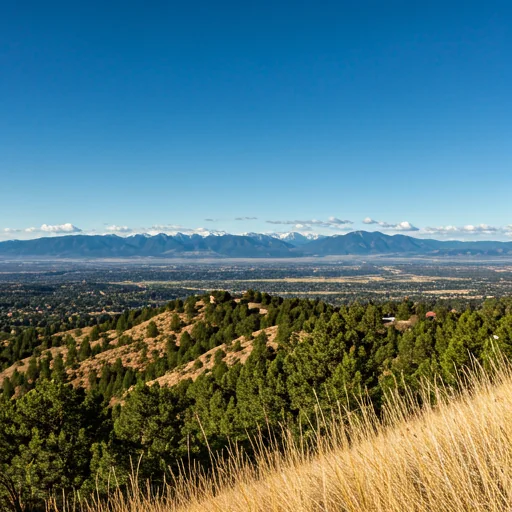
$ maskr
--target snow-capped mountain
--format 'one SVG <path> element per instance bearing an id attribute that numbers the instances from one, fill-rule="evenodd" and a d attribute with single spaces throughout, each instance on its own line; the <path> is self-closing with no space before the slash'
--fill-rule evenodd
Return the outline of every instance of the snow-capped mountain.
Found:
<path id="1" fill-rule="evenodd" d="M 270 236 L 286 242 L 291 244 L 295 246 L 301 246 L 306 244 L 312 241 L 322 239 L 327 237 L 321 234 L 315 233 L 286 232 L 284 233 L 271 233 Z"/>
<path id="2" fill-rule="evenodd" d="M 431 255 L 440 256 L 479 255 L 508 256 L 512 255 L 512 242 L 486 241 L 469 242 L 455 241 L 443 241 L 415 238 L 399 234 L 391 236 L 378 232 L 355 231 L 344 235 L 325 236 L 309 233 L 281 233 L 267 234 L 249 233 L 242 235 L 203 233 L 169 235 L 162 233 L 152 236 L 143 233 L 123 238 L 115 234 L 101 235 L 71 235 L 41 238 L 28 240 L 15 240 L 0 242 L 0 258 L 17 258 L 22 259 L 26 257 L 55 258 L 134 258 L 140 257 L 161 258 L 185 257 L 250 258 L 272 258 L 309 256 L 370 255 L 378 254 L 397 255 Z"/>
<path id="3" fill-rule="evenodd" d="M 297 232 L 275 233 L 264 233 L 248 232 L 241 235 L 242 236 L 246 236 L 261 241 L 267 241 L 274 239 L 285 242 L 295 247 L 301 246 L 318 239 L 324 238 L 326 236 L 315 233 L 301 233 Z"/>
<path id="4" fill-rule="evenodd" d="M 262 238 L 209 232 L 207 235 L 203 232 L 191 234 L 179 233 L 172 235 L 161 233 L 150 236 L 146 234 L 137 234 L 127 237 L 122 237 L 115 234 L 101 235 L 73 235 L 25 240 L 17 240 L 0 242 L 0 256 L 11 256 L 15 257 L 34 256 L 66 258 L 157 257 L 198 257 L 196 256 L 242 258 L 257 257 L 268 258 L 296 256 L 293 245 L 266 235 L 261 235 Z"/>
<path id="5" fill-rule="evenodd" d="M 201 237 L 216 236 L 223 236 L 229 234 L 225 231 L 212 230 L 202 229 L 194 230 L 187 233 L 179 230 L 161 230 L 155 229 L 148 232 L 139 234 L 133 234 L 127 237 L 128 238 L 136 236 L 140 236 L 151 237 L 160 235 L 164 235 L 173 237 L 177 239 L 187 239 L 194 235 L 197 235 Z"/>

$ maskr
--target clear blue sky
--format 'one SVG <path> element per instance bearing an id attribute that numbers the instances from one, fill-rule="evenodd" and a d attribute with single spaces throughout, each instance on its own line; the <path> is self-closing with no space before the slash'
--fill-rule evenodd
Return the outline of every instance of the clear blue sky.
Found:
<path id="1" fill-rule="evenodd" d="M 73 231 L 67 222 L 86 232 L 102 232 L 126 226 L 125 231 L 208 228 L 233 232 L 302 229 L 334 233 L 363 228 L 392 231 L 420 228 L 410 234 L 426 235 L 428 226 L 436 236 L 506 238 L 512 219 L 512 5 L 510 1 L 298 2 L 271 1 L 247 2 L 107 1 L 3 2 L 0 14 L 0 170 L 2 181 L 0 208 L 0 239 Z M 344 225 L 328 217 L 353 221 Z"/>

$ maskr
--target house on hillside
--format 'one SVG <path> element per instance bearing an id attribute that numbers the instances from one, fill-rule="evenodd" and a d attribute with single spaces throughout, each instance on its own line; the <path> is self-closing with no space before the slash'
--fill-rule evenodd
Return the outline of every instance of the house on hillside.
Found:
<path id="1" fill-rule="evenodd" d="M 436 315 L 437 316 L 435 312 L 431 311 L 427 312 L 425 316 L 426 316 L 427 319 L 436 319 Z"/>

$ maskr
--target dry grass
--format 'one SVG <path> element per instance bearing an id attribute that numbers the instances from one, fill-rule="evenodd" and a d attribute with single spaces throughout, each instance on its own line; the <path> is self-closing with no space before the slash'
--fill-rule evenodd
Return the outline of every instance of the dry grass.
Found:
<path id="1" fill-rule="evenodd" d="M 275 340 L 278 330 L 278 326 L 272 326 L 267 328 L 253 332 L 251 340 L 243 336 L 234 340 L 230 343 L 230 347 L 240 342 L 240 350 L 235 352 L 231 351 L 227 344 L 222 344 L 206 352 L 192 361 L 177 369 L 169 371 L 162 376 L 147 382 L 148 387 L 156 383 L 162 386 L 174 386 L 183 380 L 190 379 L 194 381 L 201 375 L 207 371 L 211 371 L 215 363 L 215 353 L 219 350 L 225 351 L 226 355 L 223 360 L 229 367 L 239 362 L 244 364 L 252 352 L 253 348 L 253 339 L 263 332 L 267 335 L 267 345 L 275 350 L 277 347 Z M 201 362 L 202 366 L 198 369 L 196 365 L 197 360 Z"/>
<path id="2" fill-rule="evenodd" d="M 73 370 L 67 367 L 67 376 L 75 387 L 88 387 L 88 376 L 92 371 L 99 377 L 104 364 L 113 365 L 117 359 L 121 359 L 123 366 L 137 370 L 142 370 L 149 364 L 153 351 L 157 351 L 160 358 L 164 354 L 167 335 L 174 334 L 170 327 L 172 317 L 176 313 L 169 311 L 165 311 L 123 332 L 123 336 L 128 336 L 136 340 L 141 340 L 147 347 L 149 358 L 143 363 L 140 359 L 140 349 L 136 349 L 134 344 L 118 346 L 119 336 L 115 329 L 105 332 L 111 348 L 79 363 L 78 369 Z M 0 372 L 0 387 L 6 377 L 12 377 L 15 370 L 26 373 L 31 357 L 26 357 Z M 179 337 L 184 331 L 191 332 L 196 322 L 204 319 L 203 303 L 199 301 L 199 310 L 193 321 L 189 322 L 185 313 L 178 314 L 184 326 L 176 333 Z M 76 336 L 76 329 L 57 333 L 52 336 L 62 336 L 71 335 L 77 341 L 77 350 L 79 350 L 85 337 L 90 334 L 92 327 L 83 327 L 81 336 Z M 43 350 L 38 358 L 39 361 L 50 352 L 53 358 L 60 353 L 65 360 L 69 351 L 66 346 L 61 346 Z M 146 333 L 149 322 L 155 322 L 160 334 L 155 338 L 148 338 Z M 101 339 L 91 342 L 91 347 L 102 343 Z"/>
<path id="3" fill-rule="evenodd" d="M 420 406 L 410 397 L 390 396 L 383 419 L 378 420 L 369 406 L 362 406 L 360 413 L 345 414 L 345 421 L 329 425 L 328 435 L 318 438 L 315 453 L 308 452 L 301 445 L 290 442 L 283 456 L 270 447 L 261 447 L 258 464 L 247 464 L 242 454 L 233 451 L 229 460 L 217 463 L 213 474 L 192 479 L 179 477 L 158 497 L 150 497 L 148 492 L 134 484 L 127 497 L 115 492 L 108 503 L 90 503 L 79 508 L 87 512 L 110 510 L 117 512 L 311 512 L 315 511 L 378 512 L 432 512 L 503 511 L 512 509 L 512 374 L 508 368 L 495 374 L 493 382 L 481 372 L 473 373 L 468 385 L 454 396 L 439 387 L 425 386 L 424 396 L 436 396 L 437 405 Z"/>

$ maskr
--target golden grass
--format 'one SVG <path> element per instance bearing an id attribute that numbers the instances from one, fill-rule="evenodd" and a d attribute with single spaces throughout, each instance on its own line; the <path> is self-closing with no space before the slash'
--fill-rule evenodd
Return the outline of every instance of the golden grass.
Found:
<path id="1" fill-rule="evenodd" d="M 360 412 L 345 415 L 346 421 L 328 425 L 328 434 L 318 438 L 316 450 L 309 453 L 298 444 L 290 441 L 283 455 L 270 448 L 261 447 L 257 465 L 246 463 L 243 456 L 235 450 L 227 461 L 217 463 L 213 474 L 191 480 L 180 476 L 158 497 L 148 497 L 148 492 L 134 484 L 128 496 L 114 493 L 108 504 L 92 502 L 79 508 L 87 512 L 110 510 L 114 512 L 314 512 L 362 512 L 432 512 L 503 511 L 512 509 L 512 373 L 507 366 L 490 379 L 479 370 L 466 377 L 464 389 L 452 394 L 439 386 L 424 386 L 423 396 L 436 396 L 437 405 L 420 405 L 411 397 L 389 396 L 383 419 L 377 419 L 370 407 L 362 405 Z"/>
<path id="2" fill-rule="evenodd" d="M 251 340 L 243 336 L 232 341 L 231 346 L 239 342 L 242 349 L 236 352 L 232 352 L 225 343 L 211 349 L 178 369 L 174 369 L 155 379 L 145 382 L 149 387 L 157 383 L 161 386 L 166 386 L 170 387 L 176 385 L 183 380 L 190 379 L 194 381 L 207 370 L 211 371 L 215 363 L 215 353 L 219 350 L 225 351 L 226 355 L 223 360 L 229 367 L 239 362 L 244 364 L 252 352 L 253 348 L 253 338 L 256 338 L 260 333 L 265 333 L 267 337 L 267 346 L 277 349 L 277 344 L 275 341 L 278 331 L 278 326 L 272 326 L 253 332 Z M 195 365 L 198 360 L 203 364 L 200 368 L 196 368 Z"/>

